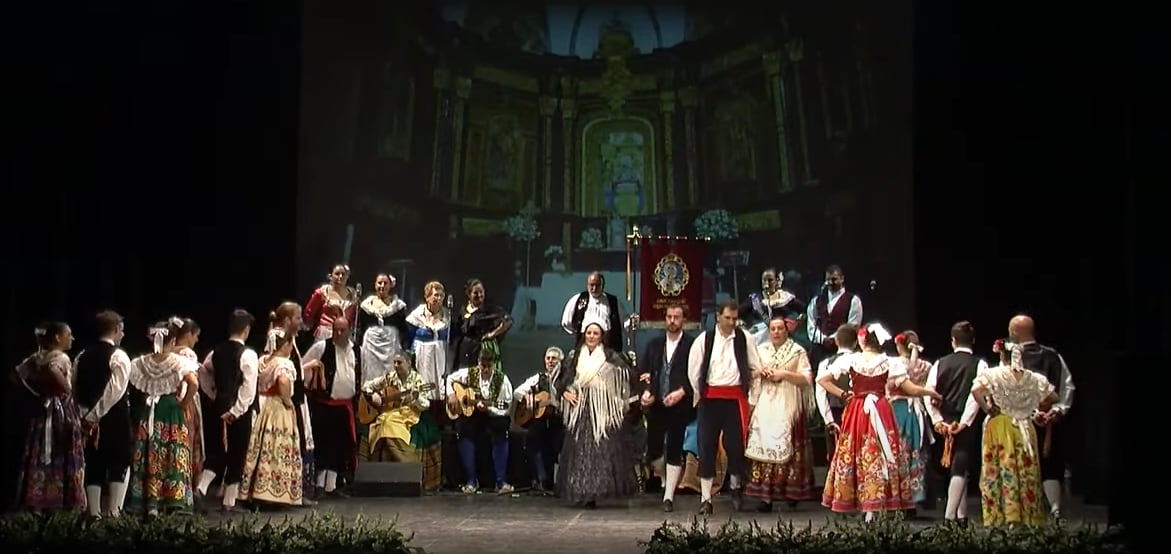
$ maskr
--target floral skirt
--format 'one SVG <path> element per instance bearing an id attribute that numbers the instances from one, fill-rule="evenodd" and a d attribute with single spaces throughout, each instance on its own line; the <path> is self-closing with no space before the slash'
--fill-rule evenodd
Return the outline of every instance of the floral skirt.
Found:
<path id="1" fill-rule="evenodd" d="M 205 458 L 205 447 L 204 442 L 202 409 L 199 393 L 193 397 L 191 404 L 185 410 L 184 415 L 188 430 L 191 467 L 191 475 L 197 480 L 203 469 Z"/>
<path id="2" fill-rule="evenodd" d="M 32 419 L 25 441 L 19 481 L 19 506 L 29 510 L 80 510 L 86 508 L 86 499 L 84 487 L 84 442 L 78 409 L 72 401 L 52 399 L 44 413 L 51 414 L 48 421 L 43 413 Z"/>
<path id="3" fill-rule="evenodd" d="M 744 495 L 766 501 L 798 501 L 815 499 L 813 488 L 812 442 L 808 433 L 805 414 L 801 412 L 793 424 L 792 441 L 793 454 L 786 463 L 772 463 L 748 459 L 749 475 L 744 487 Z"/>
<path id="4" fill-rule="evenodd" d="M 1042 525 L 1046 522 L 1046 514 L 1043 506 L 1040 469 L 1037 457 L 1038 447 L 1035 427 L 1030 423 L 1019 426 L 1007 415 L 1001 414 L 986 420 L 982 443 L 982 470 L 979 484 L 981 492 L 982 520 L 985 526 L 997 526 L 1009 524 Z"/>
<path id="5" fill-rule="evenodd" d="M 910 509 L 914 507 L 909 478 L 906 474 L 907 463 L 890 404 L 884 399 L 878 399 L 874 405 L 894 461 L 888 461 L 878 434 L 864 408 L 865 395 L 853 398 L 843 411 L 841 429 L 828 470 L 821 503 L 835 512 L 846 513 L 858 511 L 869 512 Z"/>
<path id="6" fill-rule="evenodd" d="M 130 477 L 125 510 L 132 513 L 183 512 L 192 510 L 191 464 L 189 435 L 183 407 L 175 395 L 161 396 L 153 408 L 138 396 L 131 406 L 132 439 Z"/>
<path id="7" fill-rule="evenodd" d="M 925 480 L 928 450 L 924 446 L 927 436 L 923 427 L 923 421 L 919 419 L 911 408 L 911 400 L 899 399 L 891 402 L 892 409 L 898 429 L 902 447 L 907 453 L 907 463 L 905 472 L 909 479 L 913 502 L 918 503 L 926 500 Z"/>
<path id="8" fill-rule="evenodd" d="M 272 396 L 260 396 L 261 407 L 254 420 L 239 491 L 239 499 L 290 505 L 300 505 L 303 499 L 304 483 L 303 465 L 300 437 L 294 412 L 284 406 L 279 398 Z"/>

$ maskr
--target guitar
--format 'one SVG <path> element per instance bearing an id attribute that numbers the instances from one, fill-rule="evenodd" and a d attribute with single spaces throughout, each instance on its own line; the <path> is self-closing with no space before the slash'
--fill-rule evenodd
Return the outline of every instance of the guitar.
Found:
<path id="1" fill-rule="evenodd" d="M 550 393 L 542 391 L 537 393 L 533 396 L 532 407 L 524 402 L 518 402 L 514 410 L 513 419 L 514 423 L 519 426 L 523 426 L 531 421 L 544 418 L 548 412 L 548 406 L 543 404 L 550 399 Z"/>
<path id="2" fill-rule="evenodd" d="M 477 402 L 477 392 L 463 384 L 457 383 L 452 383 L 453 395 L 457 400 L 454 407 L 451 402 L 445 402 L 445 407 L 448 418 L 453 420 L 463 417 L 470 417 L 474 413 Z"/>
<path id="3" fill-rule="evenodd" d="M 365 425 L 373 423 L 381 412 L 380 407 L 375 407 L 370 399 L 373 393 L 364 393 L 359 396 L 358 405 L 356 416 L 359 423 Z M 377 392 L 382 400 L 382 408 L 399 401 L 403 397 L 410 393 L 410 391 L 400 391 L 391 385 L 387 385 Z M 425 383 L 417 392 L 421 394 L 434 390 L 437 386 L 432 383 Z"/>

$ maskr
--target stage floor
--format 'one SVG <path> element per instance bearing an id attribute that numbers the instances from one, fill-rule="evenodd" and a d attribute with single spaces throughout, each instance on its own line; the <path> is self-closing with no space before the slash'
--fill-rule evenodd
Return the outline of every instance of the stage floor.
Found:
<path id="1" fill-rule="evenodd" d="M 601 504 L 593 511 L 570 506 L 555 498 L 498 496 L 490 493 L 467 496 L 456 493 L 441 493 L 417 498 L 359 498 L 325 501 L 315 508 L 320 513 L 334 513 L 349 520 L 359 515 L 366 519 L 397 520 L 401 531 L 415 534 L 411 545 L 423 548 L 427 554 L 482 552 L 505 553 L 545 551 L 573 553 L 602 552 L 620 554 L 643 552 L 638 542 L 647 540 L 665 520 L 690 525 L 698 507 L 698 495 L 677 495 L 674 513 L 662 513 L 659 495 L 644 495 L 622 503 Z M 773 527 L 778 519 L 804 525 L 811 522 L 815 527 L 823 525 L 836 516 L 814 502 L 801 503 L 794 512 L 779 504 L 770 515 L 748 511 L 750 503 L 746 500 L 745 511 L 733 514 L 727 497 L 717 497 L 710 523 L 714 529 L 731 519 L 740 523 L 756 522 L 765 528 Z M 1082 506 L 1075 502 L 1064 510 L 1068 523 L 1076 527 L 1083 522 L 1106 524 L 1106 507 Z M 261 513 L 278 521 L 311 513 L 308 509 Z M 916 526 L 926 526 L 943 519 L 940 512 L 920 512 L 924 519 L 911 522 Z M 969 514 L 979 514 L 978 498 L 969 498 Z M 208 518 L 238 517 L 216 515 Z"/>

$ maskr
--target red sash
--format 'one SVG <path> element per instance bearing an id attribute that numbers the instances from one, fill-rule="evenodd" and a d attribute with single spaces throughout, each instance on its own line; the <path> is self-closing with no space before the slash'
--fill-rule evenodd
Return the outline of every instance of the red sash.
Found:
<path id="1" fill-rule="evenodd" d="M 733 386 L 709 386 L 705 388 L 700 399 L 713 399 L 733 400 L 737 401 L 739 409 L 742 431 L 741 440 L 745 442 L 747 437 L 749 421 L 749 405 L 743 388 L 738 385 Z"/>

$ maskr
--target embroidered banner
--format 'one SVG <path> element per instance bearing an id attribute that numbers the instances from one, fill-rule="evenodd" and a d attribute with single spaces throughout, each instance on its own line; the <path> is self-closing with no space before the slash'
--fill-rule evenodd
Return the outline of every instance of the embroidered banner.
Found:
<path id="1" fill-rule="evenodd" d="M 639 239 L 638 246 L 639 271 L 638 310 L 642 328 L 663 328 L 665 321 L 665 311 L 669 306 L 683 305 L 685 310 L 685 328 L 695 328 L 699 326 L 704 279 L 703 264 L 708 241 L 702 239 L 653 237 Z"/>

